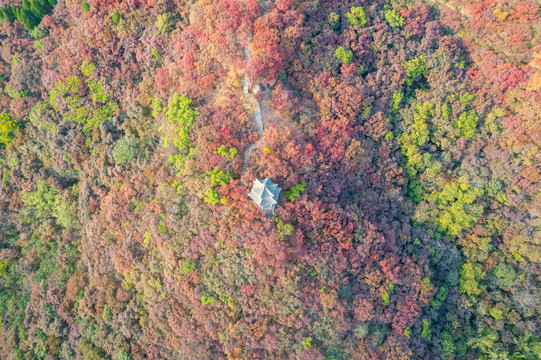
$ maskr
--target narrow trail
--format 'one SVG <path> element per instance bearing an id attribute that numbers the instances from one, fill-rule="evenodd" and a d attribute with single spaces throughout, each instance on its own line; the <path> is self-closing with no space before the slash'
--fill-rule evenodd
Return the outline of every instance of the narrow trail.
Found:
<path id="1" fill-rule="evenodd" d="M 255 98 L 250 90 L 250 81 L 246 75 L 244 75 L 243 82 L 243 91 L 244 95 L 248 102 L 247 111 L 253 111 L 254 115 L 254 118 L 259 135 L 260 140 L 263 136 L 264 130 L 264 125 L 260 106 L 259 101 Z M 254 142 L 247 147 L 244 153 L 243 159 L 243 163 L 241 173 L 241 177 L 247 170 L 249 163 L 252 151 L 255 149 L 256 143 Z M 251 40 L 251 35 L 249 35 L 247 42 L 244 48 L 244 56 L 246 61 L 250 60 L 250 55 L 249 44 Z"/>
<path id="2" fill-rule="evenodd" d="M 250 85 L 250 81 L 245 74 L 243 81 L 243 92 L 248 101 L 250 110 L 253 110 L 255 114 L 255 119 L 257 127 L 260 137 L 263 137 L 264 128 L 260 105 L 258 101 L 249 90 Z M 251 35 L 249 35 L 248 40 L 244 48 L 244 56 L 246 61 L 249 61 L 251 54 L 250 56 L 249 44 L 251 40 Z"/>

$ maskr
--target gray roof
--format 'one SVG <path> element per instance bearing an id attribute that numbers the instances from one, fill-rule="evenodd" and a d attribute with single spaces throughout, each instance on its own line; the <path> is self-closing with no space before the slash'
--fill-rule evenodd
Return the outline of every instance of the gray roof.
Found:
<path id="1" fill-rule="evenodd" d="M 279 194 L 281 189 L 277 184 L 273 183 L 269 177 L 263 180 L 254 179 L 253 186 L 251 191 L 248 196 L 259 206 L 261 211 L 266 211 L 268 215 L 272 215 L 277 203 Z"/>

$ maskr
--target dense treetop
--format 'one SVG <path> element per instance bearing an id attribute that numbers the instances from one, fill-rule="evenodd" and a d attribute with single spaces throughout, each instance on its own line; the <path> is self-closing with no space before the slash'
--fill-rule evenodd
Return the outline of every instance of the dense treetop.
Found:
<path id="1" fill-rule="evenodd" d="M 414 1 L 410 0 L 312 1 L 162 0 L 6 0 L 0 2 L 0 348 L 0 359 L 541 359 L 541 7 L 533 0 Z M 267 217 L 248 196 L 253 180 L 268 176 L 284 190 L 273 216 Z"/>

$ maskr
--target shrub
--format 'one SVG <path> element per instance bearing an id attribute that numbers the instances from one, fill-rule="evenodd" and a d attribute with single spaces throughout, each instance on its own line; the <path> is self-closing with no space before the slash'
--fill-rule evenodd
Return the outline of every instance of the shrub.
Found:
<path id="1" fill-rule="evenodd" d="M 112 153 L 115 163 L 121 165 L 125 165 L 127 164 L 136 157 L 139 151 L 139 144 L 137 139 L 131 136 L 123 136 L 115 145 L 113 149 Z"/>

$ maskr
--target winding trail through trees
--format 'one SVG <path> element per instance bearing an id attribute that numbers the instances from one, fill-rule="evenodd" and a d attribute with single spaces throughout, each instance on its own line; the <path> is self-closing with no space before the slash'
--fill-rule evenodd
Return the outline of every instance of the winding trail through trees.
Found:
<path id="1" fill-rule="evenodd" d="M 260 140 L 263 136 L 264 130 L 263 117 L 262 119 L 261 108 L 259 102 L 253 95 L 249 89 L 250 85 L 250 81 L 245 73 L 243 80 L 243 92 L 248 102 L 247 111 L 254 111 L 254 118 L 258 131 Z M 244 153 L 243 162 L 241 173 L 241 177 L 247 170 L 250 158 L 252 152 L 255 148 L 257 142 L 254 142 L 247 147 Z M 251 40 L 251 33 L 248 37 L 247 42 L 244 48 L 244 56 L 246 61 L 249 61 L 250 55 L 249 44 Z"/>

